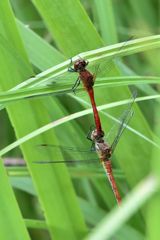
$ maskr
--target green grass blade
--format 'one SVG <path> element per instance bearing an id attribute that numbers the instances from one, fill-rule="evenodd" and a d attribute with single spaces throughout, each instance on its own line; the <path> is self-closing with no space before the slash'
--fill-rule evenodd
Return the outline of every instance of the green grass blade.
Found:
<path id="1" fill-rule="evenodd" d="M 160 238 L 159 224 L 160 210 L 160 203 L 159 205 L 160 197 L 160 187 L 152 198 L 150 202 L 149 202 L 147 206 L 148 206 L 146 218 L 147 220 L 147 238 L 151 240 L 155 240 Z M 156 176 L 157 177 L 159 182 L 160 182 L 160 171 L 159 173 L 160 165 L 160 150 L 156 148 L 153 148 L 152 160 L 152 164 L 151 165 L 152 171 Z M 160 129 L 159 128 L 159 115 L 160 117 L 159 111 L 159 107 L 160 106 L 156 105 L 155 125 L 154 126 L 155 132 L 159 138 Z M 158 138 L 158 142 L 160 145 L 160 141 Z"/>
<path id="2" fill-rule="evenodd" d="M 86 115 L 92 113 L 92 108 L 85 110 L 77 112 L 78 113 L 71 114 L 55 121 L 45 125 L 40 128 L 35 130 L 14 142 L 1 150 L 0 151 L 0 156 L 2 156 L 7 153 L 13 149 L 35 137 L 36 137 L 45 132 L 60 125 L 68 122 L 72 120 Z M 103 105 L 98 107 L 97 109 L 100 111 L 118 106 L 119 106 L 130 103 L 130 98 L 129 100 L 125 100 L 121 101 Z M 126 128 L 130 129 L 131 130 L 143 139 L 150 143 L 158 148 L 160 148 L 158 144 L 150 139 L 146 137 L 146 136 L 127 126 Z M 144 100 L 155 99 L 160 97 L 160 95 L 152 95 L 154 96 L 144 97 L 138 98 L 135 100 L 136 102 Z"/>
<path id="3" fill-rule="evenodd" d="M 2 158 L 0 161 L 0 174 L 1 178 L 0 185 L 0 212 L 1 217 L 0 220 L 0 225 L 1 229 L 0 236 L 1 239 L 10 240 L 14 239 L 21 240 L 22 238 L 25 240 L 29 240 L 30 238 L 25 227 L 25 225 L 19 209 L 13 192 L 11 188 L 9 180 L 3 165 L 2 162 Z"/>
<path id="4" fill-rule="evenodd" d="M 2 104 L 19 100 L 23 100 L 27 99 L 31 97 L 38 97 L 50 95 L 55 96 L 70 93 L 73 85 L 72 81 L 67 83 L 56 83 L 48 85 L 50 86 L 38 87 L 26 88 L 24 89 L 8 91 L 7 92 L 3 91 L 3 93 L 0 93 L 0 104 Z M 96 88 L 101 87 L 117 87 L 133 85 L 144 84 L 155 84 L 160 82 L 160 78 L 158 77 L 138 76 L 128 76 L 124 77 L 121 77 L 97 78 L 95 85 Z M 83 88 L 82 85 L 77 89 L 76 94 L 80 92 Z M 78 96 L 80 95 L 81 96 L 79 93 Z"/>
<path id="5" fill-rule="evenodd" d="M 158 183 L 157 179 L 153 176 L 150 176 L 147 178 L 134 189 L 132 193 L 130 193 L 124 201 L 119 209 L 114 209 L 108 216 L 103 219 L 102 223 L 99 224 L 90 235 L 86 238 L 85 239 L 89 240 L 93 240 L 100 239 L 105 240 L 109 239 L 122 224 L 127 221 L 129 217 L 137 211 L 139 207 L 141 207 L 143 203 L 149 199 L 155 192 L 158 188 Z"/>
<path id="6" fill-rule="evenodd" d="M 58 51 L 50 45 L 40 37 L 32 31 L 29 27 L 24 25 L 24 24 L 17 20 L 17 22 L 19 30 L 24 42 L 25 48 L 30 59 L 30 61 L 31 63 L 42 71 L 55 65 L 64 60 L 64 56 Z M 46 57 L 44 59 L 44 56 L 48 56 Z M 38 50 L 42 49 L 41 50 L 41 51 Z"/>
<path id="7" fill-rule="evenodd" d="M 113 4 L 111 0 L 105 1 L 106 0 L 97 1 L 99 0 L 94 0 L 95 8 L 95 10 L 97 14 L 98 25 L 101 33 L 102 38 L 106 44 L 111 44 L 116 43 L 118 39 L 116 27 L 114 13 L 113 8 Z"/>
<path id="8" fill-rule="evenodd" d="M 78 239 L 82 237 L 86 231 L 86 229 L 82 215 L 80 211 L 69 175 L 65 167 L 55 168 L 48 167 L 44 170 L 40 167 L 35 168 L 33 161 L 42 157 L 38 151 L 33 151 L 33 147 L 40 142 L 47 141 L 48 137 L 51 140 L 57 140 L 56 136 L 52 132 L 44 136 L 41 136 L 33 142 L 32 141 L 22 146 L 22 150 L 35 186 L 38 193 L 39 199 L 42 206 L 50 234 L 58 239 L 62 239 L 65 235 L 66 239 L 71 239 L 73 238 Z M 6 1 L 2 1 L 0 9 L 1 21 L 3 21 L 5 36 L 11 44 L 15 51 L 17 51 L 17 55 L 22 57 L 29 68 L 21 67 L 21 62 L 19 59 L 19 64 L 17 63 L 18 59 L 14 61 L 8 49 L 4 49 L 4 45 L 0 45 L 0 50 L 2 54 L 0 55 L 1 69 L 0 77 L 1 87 L 3 90 L 7 90 L 20 83 L 24 79 L 28 78 L 32 73 L 32 69 L 28 62 L 25 51 L 18 33 L 12 12 Z M 50 121 L 49 115 L 45 107 L 42 107 L 42 102 L 35 101 L 30 104 L 29 102 L 17 103 L 7 108 L 8 113 L 16 134 L 17 139 L 21 137 L 31 130 L 36 129 L 40 126 Z M 51 159 L 53 154 L 46 152 L 45 158 Z M 67 187 L 67 193 L 65 192 Z"/>
<path id="9" fill-rule="evenodd" d="M 50 32 L 54 37 L 59 48 L 62 52 L 66 54 L 67 57 L 71 57 L 77 53 L 77 46 L 82 51 L 94 49 L 100 46 L 102 46 L 102 42 L 99 36 L 84 10 L 78 0 L 72 0 L 68 1 L 62 0 L 61 1 L 55 0 L 54 1 L 50 0 L 45 1 L 39 0 L 33 0 L 33 2 L 42 16 Z M 95 37 L 93 42 L 92 36 L 96 36 Z M 63 27 L 66 26 L 68 27 Z"/>

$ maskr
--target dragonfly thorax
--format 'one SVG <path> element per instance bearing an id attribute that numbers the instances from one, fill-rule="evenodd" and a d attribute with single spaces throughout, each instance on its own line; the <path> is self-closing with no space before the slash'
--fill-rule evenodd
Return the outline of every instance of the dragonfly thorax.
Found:
<path id="1" fill-rule="evenodd" d="M 105 142 L 100 142 L 102 143 L 95 142 L 95 148 L 99 156 L 102 161 L 106 161 L 111 157 L 112 153 L 111 147 Z"/>
<path id="2" fill-rule="evenodd" d="M 99 156 L 102 161 L 106 161 L 110 158 L 112 154 L 112 150 L 110 146 L 109 146 L 107 142 L 104 141 L 104 132 L 102 131 L 100 132 L 96 129 L 94 129 L 91 134 L 91 140 L 95 143 L 95 147 L 96 151 L 97 152 Z"/>

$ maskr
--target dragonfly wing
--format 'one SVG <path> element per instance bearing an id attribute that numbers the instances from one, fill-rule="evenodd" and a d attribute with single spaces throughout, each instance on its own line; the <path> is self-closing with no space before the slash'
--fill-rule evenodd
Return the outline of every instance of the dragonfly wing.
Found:
<path id="1" fill-rule="evenodd" d="M 105 176 L 103 170 L 103 169 L 98 158 L 97 159 L 79 160 L 72 161 L 68 160 L 64 161 L 36 161 L 32 163 L 36 165 L 35 166 L 42 164 L 43 166 L 45 165 L 47 166 L 51 164 L 51 166 L 55 167 L 57 166 L 61 166 L 61 164 L 65 164 L 68 167 L 72 177 L 74 177 L 79 176 L 77 177 L 83 176 L 81 177 L 88 176 L 86 177 L 95 176 Z"/>
<path id="2" fill-rule="evenodd" d="M 46 164 L 44 165 L 50 164 L 54 165 L 55 163 L 55 165 L 60 164 L 65 164 L 70 167 L 74 167 L 74 166 L 78 167 L 79 166 L 88 165 L 99 166 L 100 164 L 100 162 L 98 158 L 93 159 L 92 157 L 92 159 L 78 160 L 43 160 L 31 162 L 34 164 Z"/>
<path id="3" fill-rule="evenodd" d="M 42 82 L 39 83 L 40 86 L 43 85 L 41 86 L 46 85 L 50 85 L 54 84 L 54 86 L 57 82 L 57 84 L 60 83 L 67 83 L 72 82 L 74 85 L 74 81 L 76 81 L 77 77 L 77 73 L 74 73 L 66 72 L 59 75 L 55 76 L 51 77 L 53 76 L 46 77 L 46 79 L 43 79 Z"/>
<path id="4" fill-rule="evenodd" d="M 125 129 L 128 124 L 134 113 L 134 112 L 135 111 L 131 110 L 127 113 L 126 118 L 122 119 L 122 121 L 121 121 L 119 129 L 115 138 L 111 146 L 112 152 L 113 153 L 117 144 L 118 144 L 120 138 Z"/>
<path id="5" fill-rule="evenodd" d="M 87 162 L 89 158 L 90 159 L 97 159 L 97 155 L 95 151 L 92 150 L 90 146 L 88 148 L 78 147 L 80 148 L 65 146 L 61 145 L 47 144 L 39 144 L 37 149 L 39 151 L 40 149 L 42 158 L 41 157 L 40 161 L 49 163 L 45 157 L 45 152 L 48 151 L 55 155 L 54 156 L 53 162 L 58 161 L 67 163 L 69 162 L 66 162 L 66 159 L 69 159 L 70 162 L 75 162 L 75 159 L 79 159 L 78 161 L 86 159 Z M 47 161 L 44 161 L 45 160 Z"/>
<path id="6" fill-rule="evenodd" d="M 94 151 L 92 149 L 80 147 L 79 148 L 70 146 L 57 145 L 53 144 L 39 144 L 38 147 L 45 148 L 47 147 L 52 148 L 57 148 L 61 150 L 62 151 L 78 152 L 83 153 L 93 153 Z"/>
<path id="7" fill-rule="evenodd" d="M 92 66 L 91 62 L 89 65 L 89 70 L 90 68 L 93 73 L 94 72 L 94 74 L 95 78 L 99 76 L 99 75 L 102 76 L 106 73 L 112 72 L 111 71 L 114 66 L 115 66 L 113 62 L 113 60 L 119 59 L 118 58 L 121 54 L 122 50 L 124 50 L 125 46 L 126 48 L 128 42 L 133 39 L 133 36 L 132 36 L 124 42 L 119 48 L 115 54 L 115 55 L 108 58 L 106 59 L 108 60 L 102 60 L 99 62 L 95 64 Z M 93 67 L 94 65 L 94 71 L 93 71 Z"/>
<path id="8" fill-rule="evenodd" d="M 116 125 L 115 123 L 108 134 L 107 133 L 106 139 L 107 141 L 110 145 L 112 149 L 112 153 L 114 151 L 117 144 L 118 143 L 121 136 L 124 130 L 132 117 L 134 112 L 132 108 L 134 102 L 137 95 L 137 93 L 136 91 L 132 93 L 132 98 L 130 103 L 129 103 L 127 108 L 117 120 Z"/>

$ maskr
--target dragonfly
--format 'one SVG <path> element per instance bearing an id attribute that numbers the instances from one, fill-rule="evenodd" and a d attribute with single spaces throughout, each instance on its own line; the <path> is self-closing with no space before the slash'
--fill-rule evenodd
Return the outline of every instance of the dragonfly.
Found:
<path id="1" fill-rule="evenodd" d="M 137 94 L 138 93 L 134 92 L 132 98 L 126 109 L 119 118 L 119 124 L 116 123 L 111 129 L 111 134 L 107 134 L 106 139 L 104 133 L 103 136 L 99 135 L 99 134 L 96 128 L 92 129 L 88 137 L 92 142 L 94 145 L 94 150 L 92 146 L 89 153 L 95 152 L 98 156 L 98 158 L 94 159 L 78 160 L 72 161 L 74 160 L 53 161 L 55 160 L 43 161 L 37 161 L 34 163 L 41 164 L 53 164 L 66 163 L 67 165 L 75 163 L 76 164 L 99 162 L 101 163 L 110 183 L 110 184 L 118 205 L 121 203 L 121 198 L 112 170 L 111 158 L 120 139 L 124 131 L 133 115 L 134 111 L 133 110 L 133 104 L 135 100 Z M 76 148 L 59 146 L 62 150 L 69 150 L 82 153 L 86 153 L 90 150 L 87 149 L 80 149 Z M 58 147 L 58 146 L 50 144 L 41 144 L 41 146 L 46 147 Z M 109 135 L 111 135 L 111 140 L 109 140 Z"/>
<path id="2" fill-rule="evenodd" d="M 59 85 L 62 89 L 64 89 L 66 85 L 66 81 L 67 79 L 67 84 L 72 81 L 73 81 L 74 77 L 76 77 L 77 79 L 74 84 L 72 88 L 73 89 L 68 90 L 56 91 L 55 95 L 56 95 L 73 92 L 75 93 L 81 81 L 83 84 L 84 88 L 87 92 L 92 106 L 95 123 L 97 129 L 99 133 L 99 134 L 103 136 L 103 133 L 100 119 L 96 104 L 93 87 L 96 79 L 98 75 L 102 75 L 105 73 L 110 71 L 114 65 L 113 66 L 113 61 L 123 49 L 124 49 L 128 42 L 130 40 L 134 37 L 132 35 L 128 40 L 123 43 L 123 44 L 118 50 L 115 56 L 110 58 L 109 61 L 107 60 L 102 61 L 95 64 L 89 63 L 89 61 L 80 57 L 73 63 L 71 58 L 70 66 L 69 64 L 68 69 L 68 73 L 65 73 L 53 78 L 51 83 L 46 85 L 57 88 L 58 86 L 57 82 L 61 82 L 61 86 Z M 52 94 L 53 90 L 52 89 L 47 93 L 43 95 L 48 95 Z M 63 79 L 65 79 L 65 86 L 63 86 Z M 32 95 L 31 98 L 34 97 L 38 96 L 36 93 L 33 97 Z M 42 96 L 42 93 L 40 93 L 39 96 Z M 78 74 L 78 76 L 74 76 Z M 28 96 L 25 98 L 29 98 Z"/>
<path id="3" fill-rule="evenodd" d="M 87 66 L 89 62 L 86 60 L 81 58 L 74 62 L 74 68 L 70 67 L 68 69 L 69 72 L 77 72 L 79 75 L 73 87 L 72 88 L 73 92 L 80 84 L 80 79 L 83 83 L 83 85 L 87 92 L 89 96 L 93 111 L 96 128 L 98 132 L 99 135 L 103 136 L 104 134 L 102 130 L 101 122 L 100 119 L 96 104 L 94 95 L 94 91 L 93 87 L 95 79 L 95 75 L 90 72 L 90 71 L 86 69 L 86 65 Z M 72 61 L 71 59 L 71 63 L 72 65 Z"/>
<path id="4" fill-rule="evenodd" d="M 95 123 L 97 131 L 97 134 L 100 136 L 98 137 L 103 137 L 104 135 L 104 133 L 102 129 L 101 122 L 97 108 L 94 95 L 94 88 L 93 88 L 96 77 L 98 73 L 98 72 L 102 72 L 102 64 L 98 63 L 99 64 L 95 66 L 96 71 L 93 73 L 87 69 L 87 67 L 89 63 L 89 61 L 84 59 L 80 57 L 80 58 L 73 63 L 71 58 L 70 66 L 68 68 L 68 72 L 77 73 L 78 73 L 78 77 L 74 84 L 72 88 L 72 91 L 75 92 L 75 91 L 82 81 L 84 88 L 88 94 L 92 106 Z M 128 41 L 126 41 L 119 50 L 120 51 L 123 49 Z M 130 40 L 132 37 L 129 39 Z M 73 64 L 73 68 L 72 66 Z"/>

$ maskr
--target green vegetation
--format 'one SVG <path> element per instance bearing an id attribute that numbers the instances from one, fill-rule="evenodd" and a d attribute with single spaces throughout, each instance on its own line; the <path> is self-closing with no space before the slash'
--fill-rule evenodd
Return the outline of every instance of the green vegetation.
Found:
<path id="1" fill-rule="evenodd" d="M 134 1 L 96 0 L 90 1 L 66 0 L 3 0 L 0 4 L 0 14 L 1 18 L 0 31 L 0 72 L 1 144 L 0 155 L 2 159 L 0 166 L 0 239 L 11 240 L 85 239 L 93 240 L 102 239 L 116 239 L 120 240 L 129 239 L 137 240 L 148 239 L 160 239 L 159 227 L 160 197 L 159 185 L 160 173 L 159 153 L 160 149 L 159 140 L 159 101 L 160 96 L 159 91 L 160 73 L 159 62 L 160 35 L 157 34 L 159 25 L 158 12 L 159 2 L 148 0 Z M 115 178 L 123 198 L 122 206 L 118 208 L 108 181 L 99 163 L 68 167 L 64 164 L 38 164 L 37 161 L 89 159 L 95 158 L 93 152 L 88 156 L 85 152 L 67 151 L 61 148 L 40 147 L 39 144 L 50 144 L 89 149 L 91 143 L 85 138 L 93 122 L 92 109 L 87 95 L 81 85 L 75 95 L 70 91 L 77 77 L 75 73 L 68 73 L 67 69 L 71 58 L 77 60 L 80 56 L 90 61 L 89 68 L 94 71 L 95 64 L 103 66 L 105 70 L 96 79 L 94 87 L 96 100 L 106 135 L 129 101 L 132 92 L 136 89 L 138 96 L 134 104 L 135 113 L 128 127 L 122 137 L 112 158 Z M 23 158 L 27 165 L 6 167 L 3 160 L 12 162 L 17 158 Z"/>

